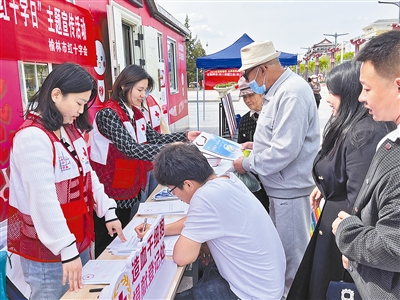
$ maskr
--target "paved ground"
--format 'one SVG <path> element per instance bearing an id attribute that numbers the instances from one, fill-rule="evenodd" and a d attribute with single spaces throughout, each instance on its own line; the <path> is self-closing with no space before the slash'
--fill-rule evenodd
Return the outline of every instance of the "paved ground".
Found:
<path id="1" fill-rule="evenodd" d="M 210 91 L 205 91 L 205 96 L 203 99 L 203 91 L 201 90 L 198 95 L 196 91 L 188 91 L 189 101 L 189 122 L 190 130 L 200 130 L 219 135 L 219 103 L 220 101 L 218 92 L 212 90 Z M 321 93 L 322 99 L 318 111 L 320 122 L 321 135 L 322 135 L 323 129 L 331 114 L 331 109 L 326 101 L 329 92 L 324 84 L 321 89 Z M 249 110 L 242 100 L 238 98 L 239 91 L 233 91 L 231 92 L 235 114 L 243 115 Z M 184 276 L 178 289 L 178 292 L 184 291 L 192 286 L 192 278 L 189 276 Z"/>

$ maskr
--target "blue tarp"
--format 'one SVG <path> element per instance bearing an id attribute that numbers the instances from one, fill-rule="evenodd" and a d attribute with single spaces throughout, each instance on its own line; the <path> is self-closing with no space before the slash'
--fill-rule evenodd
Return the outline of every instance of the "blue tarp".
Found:
<path id="1" fill-rule="evenodd" d="M 198 69 L 213 70 L 220 69 L 241 68 L 241 62 L 240 49 L 245 46 L 253 42 L 254 42 L 247 34 L 243 34 L 236 42 L 224 49 L 220 51 L 213 54 L 202 57 L 196 59 L 196 66 Z M 293 54 L 281 52 L 279 59 L 283 66 L 297 65 L 297 54 Z"/>

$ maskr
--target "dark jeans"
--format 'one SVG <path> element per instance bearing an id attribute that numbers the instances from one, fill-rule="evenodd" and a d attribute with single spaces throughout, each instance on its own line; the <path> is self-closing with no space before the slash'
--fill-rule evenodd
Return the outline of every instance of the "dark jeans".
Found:
<path id="1" fill-rule="evenodd" d="M 203 275 L 199 281 L 190 289 L 176 295 L 175 300 L 201 299 L 205 300 L 214 299 L 218 300 L 227 299 L 239 299 L 231 290 L 227 281 L 220 275 L 218 270 L 214 262 L 211 262 L 204 270 Z"/>

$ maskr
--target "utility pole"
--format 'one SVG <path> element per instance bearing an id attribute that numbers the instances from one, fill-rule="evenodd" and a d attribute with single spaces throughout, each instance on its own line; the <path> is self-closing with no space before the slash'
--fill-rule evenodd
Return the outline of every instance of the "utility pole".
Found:
<path id="1" fill-rule="evenodd" d="M 400 24 L 400 1 L 396 2 L 379 1 L 378 1 L 379 4 L 391 4 L 395 5 L 399 7 L 399 13 L 398 24 Z"/>
<path id="2" fill-rule="evenodd" d="M 304 48 L 305 47 L 301 47 L 301 49 L 307 49 L 307 53 L 304 55 L 303 59 L 305 62 L 304 67 L 305 65 L 305 69 L 304 78 L 307 82 L 308 77 L 309 63 L 310 57 L 311 59 L 311 54 L 310 47 Z"/>

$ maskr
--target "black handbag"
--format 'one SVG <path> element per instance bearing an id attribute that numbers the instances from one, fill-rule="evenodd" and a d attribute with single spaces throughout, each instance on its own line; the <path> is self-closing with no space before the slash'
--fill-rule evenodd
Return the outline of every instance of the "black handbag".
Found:
<path id="1" fill-rule="evenodd" d="M 343 274 L 342 279 L 341 281 L 330 281 L 329 285 L 327 290 L 326 297 L 327 300 L 362 300 L 362 299 L 354 283 L 350 282 L 347 282 L 343 281 L 346 270 Z"/>

